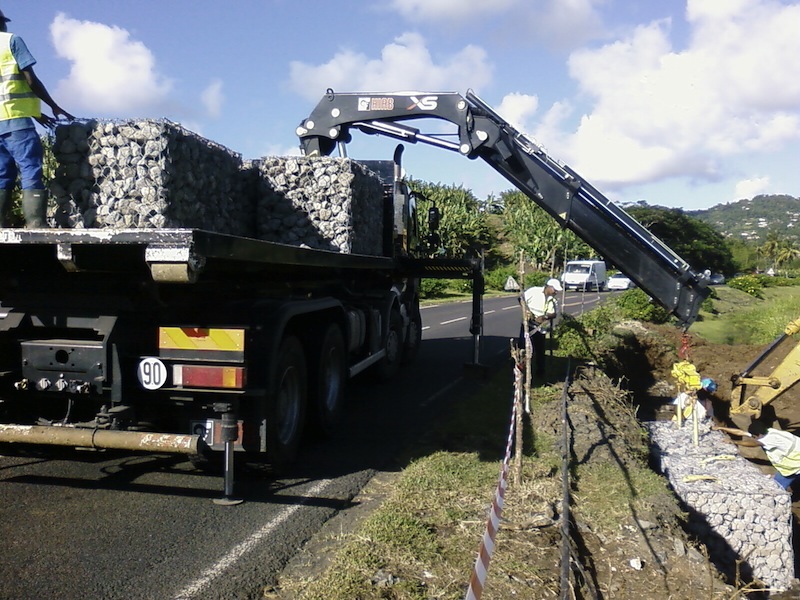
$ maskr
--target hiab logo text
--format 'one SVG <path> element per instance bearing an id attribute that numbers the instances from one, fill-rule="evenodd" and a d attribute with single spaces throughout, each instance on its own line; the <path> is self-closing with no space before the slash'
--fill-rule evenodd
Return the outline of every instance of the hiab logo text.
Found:
<path id="1" fill-rule="evenodd" d="M 413 103 L 407 108 L 410 110 L 417 108 L 428 111 L 437 109 L 438 104 L 438 96 L 427 96 L 420 98 L 414 97 L 416 96 L 411 96 L 410 99 Z"/>
<path id="2" fill-rule="evenodd" d="M 390 111 L 394 109 L 394 97 L 359 97 L 357 101 L 357 111 Z"/>

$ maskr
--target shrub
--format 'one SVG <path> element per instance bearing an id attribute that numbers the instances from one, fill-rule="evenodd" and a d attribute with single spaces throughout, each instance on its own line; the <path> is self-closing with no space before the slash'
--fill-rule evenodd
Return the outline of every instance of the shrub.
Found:
<path id="1" fill-rule="evenodd" d="M 765 287 L 790 286 L 796 285 L 800 285 L 800 284 L 797 280 L 782 276 L 774 276 L 774 277 L 759 275 Z"/>
<path id="2" fill-rule="evenodd" d="M 484 276 L 485 278 L 486 289 L 490 289 L 494 290 L 503 291 L 507 280 L 509 276 L 514 277 L 514 279 L 518 281 L 518 276 L 516 268 L 512 265 L 507 265 L 505 266 L 500 266 L 485 272 Z"/>
<path id="3" fill-rule="evenodd" d="M 626 318 L 655 323 L 665 323 L 669 318 L 669 313 L 662 307 L 651 299 L 645 292 L 638 288 L 630 290 L 627 290 L 617 297 L 614 302 L 621 312 L 623 317 Z"/>
<path id="4" fill-rule="evenodd" d="M 713 315 L 718 313 L 718 312 L 713 301 L 715 296 L 718 298 L 712 291 L 712 295 L 704 299 L 700 306 L 700 310 Z M 698 320 L 702 320 L 700 315 L 698 315 Z"/>
<path id="5" fill-rule="evenodd" d="M 762 291 L 764 286 L 762 280 L 762 276 L 756 275 L 743 275 L 732 279 L 727 282 L 727 285 L 732 288 L 742 291 L 757 298 L 762 299 L 763 297 Z M 768 277 L 764 277 L 767 279 L 772 279 Z"/>
<path id="6" fill-rule="evenodd" d="M 564 313 L 555 331 L 559 351 L 571 357 L 578 359 L 589 359 L 594 358 L 592 349 L 589 341 L 591 336 L 580 320 L 568 314 Z"/>
<path id="7" fill-rule="evenodd" d="M 548 273 L 540 271 L 534 271 L 536 272 L 526 273 L 524 283 L 526 289 L 530 287 L 537 286 L 543 286 L 546 282 L 546 281 L 552 277 Z"/>
<path id="8" fill-rule="evenodd" d="M 564 312 L 555 332 L 558 343 L 559 351 L 578 359 L 597 359 L 597 355 L 602 353 L 606 338 L 620 319 L 619 310 L 613 303 L 606 303 L 575 318 Z"/>
<path id="9" fill-rule="evenodd" d="M 591 334 L 598 333 L 604 333 L 610 331 L 615 323 L 619 320 L 617 312 L 614 306 L 608 304 L 604 304 L 582 315 L 581 322 L 584 328 Z"/>
<path id="10" fill-rule="evenodd" d="M 466 279 L 429 279 L 423 278 L 421 282 L 420 291 L 420 297 L 427 299 L 436 298 L 472 292 L 472 280 Z"/>
<path id="11" fill-rule="evenodd" d="M 422 298 L 434 298 L 443 296 L 447 289 L 447 284 L 445 280 L 437 279 L 422 279 L 420 287 L 420 294 Z"/>

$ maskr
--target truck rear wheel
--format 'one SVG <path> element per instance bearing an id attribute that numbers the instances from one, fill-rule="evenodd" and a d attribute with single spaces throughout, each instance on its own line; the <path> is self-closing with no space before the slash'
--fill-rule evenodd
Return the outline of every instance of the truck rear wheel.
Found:
<path id="1" fill-rule="evenodd" d="M 267 437 L 268 461 L 276 468 L 284 467 L 294 460 L 301 439 L 306 412 L 307 398 L 307 373 L 305 356 L 300 342 L 295 336 L 287 336 L 281 344 L 276 360 L 270 395 L 267 399 Z"/>
<path id="2" fill-rule="evenodd" d="M 315 355 L 311 370 L 312 380 L 311 394 L 312 420 L 315 430 L 325 436 L 331 435 L 337 426 L 343 412 L 344 392 L 346 381 L 346 349 L 344 336 L 340 327 L 335 324 L 330 324 L 327 328 Z"/>
<path id="3" fill-rule="evenodd" d="M 403 352 L 403 326 L 402 317 L 397 311 L 393 310 L 390 314 L 389 328 L 384 347 L 385 351 L 385 355 L 382 360 L 378 363 L 377 368 L 378 377 L 382 380 L 387 380 L 393 377 L 399 370 Z"/>
<path id="4" fill-rule="evenodd" d="M 412 362 L 416 357 L 421 345 L 422 335 L 422 318 L 418 309 L 411 316 L 406 334 L 402 357 L 402 363 L 406 364 Z"/>

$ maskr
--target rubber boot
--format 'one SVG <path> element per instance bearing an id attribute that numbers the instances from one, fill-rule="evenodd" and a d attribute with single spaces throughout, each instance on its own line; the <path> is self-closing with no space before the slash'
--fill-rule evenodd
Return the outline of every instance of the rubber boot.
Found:
<path id="1" fill-rule="evenodd" d="M 10 204 L 10 200 L 12 195 L 10 190 L 0 189 L 0 227 L 8 227 L 8 220 L 7 211 L 11 210 Z"/>
<path id="2" fill-rule="evenodd" d="M 37 228 L 44 228 L 48 227 L 46 220 L 46 212 L 48 196 L 46 190 L 38 189 L 32 190 L 22 190 L 22 205 L 26 229 Z"/>

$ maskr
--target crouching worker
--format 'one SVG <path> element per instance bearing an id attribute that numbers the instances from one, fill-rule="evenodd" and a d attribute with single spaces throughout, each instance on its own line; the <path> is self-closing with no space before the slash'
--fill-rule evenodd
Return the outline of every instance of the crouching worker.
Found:
<path id="1" fill-rule="evenodd" d="M 701 382 L 701 388 L 695 391 L 681 392 L 673 401 L 673 405 L 676 405 L 676 410 L 681 410 L 684 419 L 689 419 L 692 415 L 693 411 L 697 411 L 697 418 L 702 421 L 713 417 L 713 411 L 712 398 L 713 394 L 717 389 L 717 384 L 711 378 L 703 378 Z M 677 416 L 673 416 L 671 420 L 677 420 Z"/>
<path id="2" fill-rule="evenodd" d="M 767 427 L 761 421 L 754 421 L 747 432 L 738 428 L 716 427 L 716 429 L 736 435 L 753 438 L 764 450 L 770 462 L 776 470 L 774 478 L 778 484 L 786 490 L 800 477 L 800 437 L 794 435 L 790 432 Z"/>

